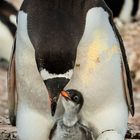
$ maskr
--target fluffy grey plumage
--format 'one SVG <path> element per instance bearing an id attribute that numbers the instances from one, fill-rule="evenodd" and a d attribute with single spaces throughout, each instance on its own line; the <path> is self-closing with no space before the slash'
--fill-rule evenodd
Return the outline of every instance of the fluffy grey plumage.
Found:
<path id="1" fill-rule="evenodd" d="M 52 129 L 50 133 L 50 140 L 93 140 L 92 135 L 92 133 L 90 129 L 85 126 L 81 124 L 80 123 L 78 118 L 78 114 L 82 107 L 83 103 L 83 97 L 80 92 L 79 92 L 75 90 L 69 90 L 65 92 L 62 92 L 62 103 L 64 107 L 65 111 L 65 112 L 62 118 L 57 121 Z"/>

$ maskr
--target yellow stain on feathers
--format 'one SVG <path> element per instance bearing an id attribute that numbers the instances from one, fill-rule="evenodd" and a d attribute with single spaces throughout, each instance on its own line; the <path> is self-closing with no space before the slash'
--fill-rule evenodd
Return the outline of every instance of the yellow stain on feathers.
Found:
<path id="1" fill-rule="evenodd" d="M 104 36 L 103 34 L 105 33 L 103 33 L 99 30 L 95 32 L 95 37 L 97 38 L 94 38 L 93 43 L 92 41 L 88 48 L 87 53 L 86 60 L 87 58 L 87 63 L 83 64 L 85 65 L 82 73 L 84 74 L 82 79 L 84 78 L 84 79 L 83 83 L 88 85 L 88 84 L 92 78 L 92 77 L 88 75 L 92 72 L 93 74 L 93 72 L 96 67 L 97 66 L 101 63 L 103 63 L 111 60 L 114 54 L 118 54 L 119 52 L 119 46 L 116 44 L 111 45 L 113 46 L 108 46 L 110 45 L 109 40 L 111 39 L 107 39 L 106 35 L 104 40 L 103 36 Z"/>

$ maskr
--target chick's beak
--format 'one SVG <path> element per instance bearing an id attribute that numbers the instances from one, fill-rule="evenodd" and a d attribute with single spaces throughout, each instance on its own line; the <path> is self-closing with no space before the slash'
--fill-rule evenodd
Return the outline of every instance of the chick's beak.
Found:
<path id="1" fill-rule="evenodd" d="M 63 96 L 66 100 L 70 100 L 71 99 L 69 93 L 65 91 L 61 91 L 61 96 Z"/>

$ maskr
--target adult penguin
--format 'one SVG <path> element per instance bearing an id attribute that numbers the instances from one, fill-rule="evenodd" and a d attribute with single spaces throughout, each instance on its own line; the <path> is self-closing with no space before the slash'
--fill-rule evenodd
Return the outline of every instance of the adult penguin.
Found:
<path id="1" fill-rule="evenodd" d="M 81 116 L 84 124 L 93 129 L 94 136 L 99 140 L 106 140 L 104 139 L 113 140 L 122 140 L 125 138 L 125 134 L 127 130 L 128 114 L 129 110 L 133 116 L 134 114 L 134 106 L 133 99 L 132 86 L 127 59 L 124 46 L 121 37 L 116 28 L 113 22 L 112 14 L 106 5 L 103 0 L 94 0 L 96 1 L 87 0 L 84 5 L 84 9 L 88 9 L 86 14 L 84 32 L 83 36 L 79 44 L 77 52 L 76 62 L 72 78 L 64 90 L 71 89 L 75 89 L 83 93 L 84 100 L 85 102 L 81 111 Z"/>
<path id="2" fill-rule="evenodd" d="M 134 108 L 132 96 L 132 88 L 128 65 L 122 40 L 113 22 L 112 16 L 110 11 L 102 0 L 41 0 L 25 0 L 18 15 L 18 26 L 16 38 L 11 61 L 11 66 L 9 72 L 9 84 L 10 117 L 12 123 L 15 124 L 15 117 L 17 114 L 17 127 L 19 136 L 21 140 L 46 140 L 49 135 L 49 131 L 53 125 L 54 121 L 51 114 L 54 115 L 59 94 L 69 81 L 71 79 L 68 88 L 71 89 L 75 89 L 83 93 L 85 103 L 81 111 L 82 120 L 90 127 L 94 129 L 95 136 L 102 140 L 104 138 L 122 140 L 124 137 L 127 127 L 128 113 L 128 107 L 133 116 L 134 113 Z M 17 97 L 17 109 L 16 111 L 15 98 Z M 72 75 L 73 68 L 75 68 L 73 76 Z M 18 96 L 14 95 L 17 90 Z M 57 111 L 61 108 L 57 107 Z"/>
<path id="3" fill-rule="evenodd" d="M 55 118 L 52 117 L 55 113 L 58 98 L 60 93 L 69 81 L 72 75 L 76 57 L 77 47 L 82 36 L 84 31 L 84 23 L 86 11 L 84 9 L 84 1 L 78 0 L 24 0 L 20 10 L 18 14 L 18 19 L 17 32 L 14 46 L 8 75 L 9 97 L 9 114 L 10 120 L 13 125 L 17 125 L 18 135 L 21 140 L 46 140 L 49 136 L 49 131 L 53 125 Z M 17 95 L 14 93 L 17 92 Z"/>

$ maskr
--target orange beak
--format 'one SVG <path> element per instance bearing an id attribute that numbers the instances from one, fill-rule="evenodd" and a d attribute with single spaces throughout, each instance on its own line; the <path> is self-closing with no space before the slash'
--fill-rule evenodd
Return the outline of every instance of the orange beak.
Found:
<path id="1" fill-rule="evenodd" d="M 61 95 L 66 98 L 69 99 L 70 99 L 69 94 L 65 91 L 61 91 Z"/>

